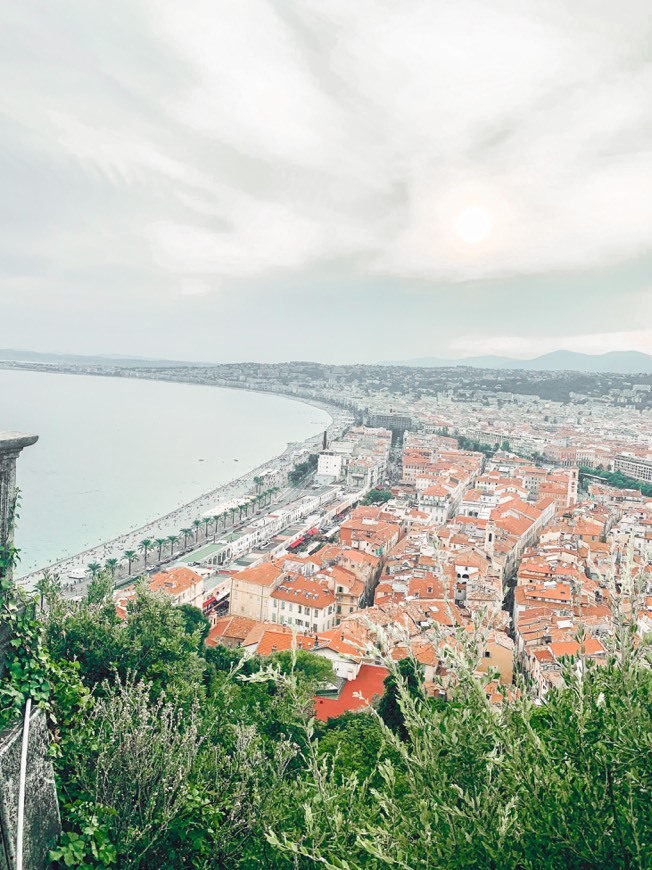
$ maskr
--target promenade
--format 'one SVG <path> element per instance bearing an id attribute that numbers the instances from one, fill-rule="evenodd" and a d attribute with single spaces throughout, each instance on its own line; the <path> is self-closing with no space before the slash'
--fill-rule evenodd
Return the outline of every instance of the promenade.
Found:
<path id="1" fill-rule="evenodd" d="M 108 559 L 117 559 L 119 563 L 115 576 L 117 583 L 128 577 L 127 560 L 123 558 L 126 551 L 135 551 L 138 555 L 132 560 L 131 575 L 137 575 L 145 569 L 143 554 L 139 543 L 148 538 L 153 542 L 174 535 L 179 537 L 171 555 L 169 544 L 164 547 L 161 563 L 174 561 L 185 552 L 190 552 L 206 540 L 212 540 L 212 531 L 207 537 L 204 523 L 196 529 L 192 526 L 194 520 L 203 520 L 205 514 L 223 502 L 239 500 L 245 502 L 256 494 L 255 478 L 274 468 L 287 472 L 293 467 L 295 455 L 306 451 L 320 449 L 322 435 L 309 437 L 302 442 L 290 444 L 282 454 L 274 457 L 238 478 L 214 489 L 162 516 L 126 532 L 117 537 L 26 575 L 17 581 L 30 591 L 43 575 L 45 570 L 59 575 L 65 589 L 73 587 L 81 592 L 86 585 L 87 580 L 71 583 L 68 574 L 86 571 L 89 564 L 96 563 L 103 567 Z M 147 558 L 147 569 L 158 565 L 158 546 L 154 542 Z M 188 546 L 184 551 L 184 535 L 180 533 L 183 528 L 192 529 L 192 535 L 188 537 Z M 226 524 L 226 528 L 233 526 L 230 516 Z M 238 524 L 237 514 L 234 525 Z M 336 424 L 332 423 L 329 430 Z"/>

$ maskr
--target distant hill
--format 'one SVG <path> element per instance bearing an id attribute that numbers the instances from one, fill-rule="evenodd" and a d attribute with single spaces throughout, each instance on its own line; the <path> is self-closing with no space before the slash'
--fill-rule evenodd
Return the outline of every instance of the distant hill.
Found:
<path id="1" fill-rule="evenodd" d="M 595 355 L 586 354 L 563 350 L 558 350 L 532 359 L 522 360 L 491 355 L 458 359 L 448 359 L 428 357 L 385 363 L 389 365 L 416 367 L 449 367 L 466 366 L 476 368 L 484 368 L 541 371 L 572 371 L 596 373 L 641 374 L 652 374 L 652 356 L 638 351 L 618 351 Z"/>
<path id="2" fill-rule="evenodd" d="M 8 361 L 68 365 L 101 365 L 119 367 L 144 367 L 159 368 L 172 366 L 179 367 L 206 365 L 212 365 L 207 363 L 171 360 L 166 360 L 121 356 L 59 354 L 11 349 L 0 349 L 0 361 Z"/>

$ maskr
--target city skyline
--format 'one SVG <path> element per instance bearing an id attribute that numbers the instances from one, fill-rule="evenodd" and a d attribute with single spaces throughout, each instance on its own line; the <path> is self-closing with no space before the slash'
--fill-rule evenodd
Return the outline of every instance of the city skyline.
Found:
<path id="1" fill-rule="evenodd" d="M 364 3 L 241 4 L 116 2 L 100 10 L 69 1 L 52 11 L 27 2 L 9 10 L 1 38 L 5 75 L 13 84 L 4 95 L 0 176 L 4 182 L 0 346 L 65 353 L 101 353 L 212 361 L 312 359 L 337 363 L 434 356 L 453 358 L 490 354 L 527 358 L 559 349 L 591 353 L 619 350 L 652 351 L 652 251 L 647 228 L 652 225 L 650 107 L 649 8 L 643 2 L 518 4 Z"/>

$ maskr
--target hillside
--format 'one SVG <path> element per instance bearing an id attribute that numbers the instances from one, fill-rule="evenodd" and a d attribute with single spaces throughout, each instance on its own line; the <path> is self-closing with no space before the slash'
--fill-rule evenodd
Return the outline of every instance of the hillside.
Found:
<path id="1" fill-rule="evenodd" d="M 385 363 L 389 365 L 416 367 L 453 367 L 462 366 L 491 369 L 537 371 L 572 371 L 596 373 L 643 374 L 652 374 L 652 356 L 638 351 L 617 351 L 593 355 L 564 350 L 559 350 L 536 357 L 523 360 L 492 355 L 454 359 L 447 359 L 435 357 L 425 357 Z"/>

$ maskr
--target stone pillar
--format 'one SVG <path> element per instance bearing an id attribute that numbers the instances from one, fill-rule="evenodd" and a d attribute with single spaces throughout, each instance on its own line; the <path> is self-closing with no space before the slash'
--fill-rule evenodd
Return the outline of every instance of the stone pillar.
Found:
<path id="1" fill-rule="evenodd" d="M 0 432 L 0 579 L 12 578 L 12 566 L 5 563 L 13 543 L 13 517 L 16 499 L 16 461 L 22 449 L 36 442 L 38 437 L 14 432 Z M 0 677 L 4 669 L 5 655 L 6 646 L 9 640 L 9 631 L 0 618 Z M 0 599 L 0 606 L 4 603 Z"/>
<path id="2" fill-rule="evenodd" d="M 38 436 L 12 432 L 0 432 L 0 556 L 9 552 L 13 542 L 13 518 L 16 496 L 16 461 L 22 449 L 33 444 L 38 440 Z M 11 580 L 11 567 L 4 569 L 0 560 L 0 576 L 8 576 Z"/>

